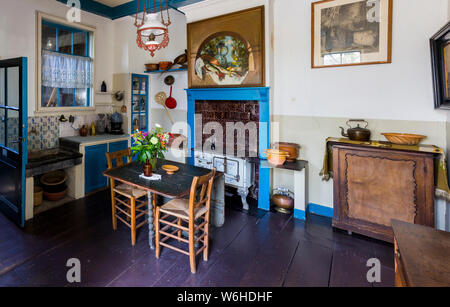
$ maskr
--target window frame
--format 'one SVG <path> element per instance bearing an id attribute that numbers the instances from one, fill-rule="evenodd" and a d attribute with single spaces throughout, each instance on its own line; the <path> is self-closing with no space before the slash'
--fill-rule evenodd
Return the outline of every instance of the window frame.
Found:
<path id="1" fill-rule="evenodd" d="M 95 110 L 94 97 L 94 87 L 88 91 L 89 106 L 81 107 L 70 106 L 62 107 L 64 106 L 50 107 L 43 107 L 41 103 L 42 97 L 42 77 L 41 73 L 42 63 L 42 26 L 43 22 L 53 23 L 61 26 L 86 32 L 90 32 L 88 47 L 88 52 L 92 61 L 92 69 L 93 79 L 95 83 L 95 71 L 95 48 L 96 28 L 94 27 L 79 23 L 70 23 L 65 19 L 43 13 L 44 12 L 37 11 L 36 26 L 37 31 L 36 36 L 37 39 L 36 44 L 37 48 L 36 53 L 36 98 L 36 104 L 35 113 L 55 113 L 81 111 L 91 111 Z"/>

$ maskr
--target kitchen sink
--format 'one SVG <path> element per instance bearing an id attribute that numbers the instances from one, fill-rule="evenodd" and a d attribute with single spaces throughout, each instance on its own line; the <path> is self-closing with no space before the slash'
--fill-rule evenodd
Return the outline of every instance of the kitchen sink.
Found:
<path id="1" fill-rule="evenodd" d="M 72 157 L 73 153 L 72 151 L 64 150 L 66 149 L 56 148 L 57 149 L 46 150 L 30 153 L 28 155 L 28 163 L 39 162 L 50 160 L 61 159 L 61 158 Z"/>
<path id="2" fill-rule="evenodd" d="M 28 162 L 26 166 L 27 169 L 31 169 L 40 168 L 40 167 L 53 165 L 56 167 L 60 164 L 66 162 L 73 161 L 73 164 L 76 165 L 81 163 L 81 158 L 84 156 L 78 152 L 63 148 L 57 148 L 53 149 L 34 152 L 28 154 Z"/>

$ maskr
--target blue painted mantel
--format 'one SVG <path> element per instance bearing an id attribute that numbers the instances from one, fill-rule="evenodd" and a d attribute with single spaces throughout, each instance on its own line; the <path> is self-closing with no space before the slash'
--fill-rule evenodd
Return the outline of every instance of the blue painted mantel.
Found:
<path id="1" fill-rule="evenodd" d="M 259 157 L 262 161 L 267 159 L 263 156 L 264 150 L 270 147 L 270 87 L 252 87 L 250 88 L 213 88 L 191 89 L 186 89 L 188 102 L 188 110 L 187 118 L 190 129 L 190 133 L 188 137 L 188 149 L 194 148 L 195 140 L 195 102 L 198 100 L 212 101 L 211 100 L 238 101 L 259 101 Z M 270 169 L 263 166 L 259 163 L 259 184 L 258 207 L 265 210 L 270 210 L 270 205 L 269 193 L 270 187 Z M 194 158 L 191 151 L 188 159 L 190 165 L 194 165 Z"/>

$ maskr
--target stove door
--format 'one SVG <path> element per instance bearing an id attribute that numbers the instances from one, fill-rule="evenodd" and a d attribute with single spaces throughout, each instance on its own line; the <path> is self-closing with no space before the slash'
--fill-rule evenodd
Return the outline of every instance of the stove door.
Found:
<path id="1" fill-rule="evenodd" d="M 225 174 L 225 180 L 226 184 L 233 185 L 238 187 L 241 186 L 240 174 L 239 173 L 240 168 L 240 164 L 238 160 L 230 159 L 231 158 L 218 157 L 214 157 L 213 164 L 215 168 L 216 166 L 217 171 L 224 172 Z"/>

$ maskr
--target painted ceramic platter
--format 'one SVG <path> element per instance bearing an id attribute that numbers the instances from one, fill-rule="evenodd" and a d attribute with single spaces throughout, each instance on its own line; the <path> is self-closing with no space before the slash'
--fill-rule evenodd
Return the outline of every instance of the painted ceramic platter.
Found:
<path id="1" fill-rule="evenodd" d="M 243 83 L 249 72 L 249 63 L 250 53 L 247 45 L 243 40 L 231 35 L 220 35 L 209 38 L 200 46 L 195 63 L 195 71 L 197 76 L 203 80 L 208 76 L 218 85 L 239 85 Z"/>
<path id="2" fill-rule="evenodd" d="M 179 167 L 172 165 L 163 165 L 162 168 L 167 174 L 171 175 L 178 171 L 179 169 Z"/>

